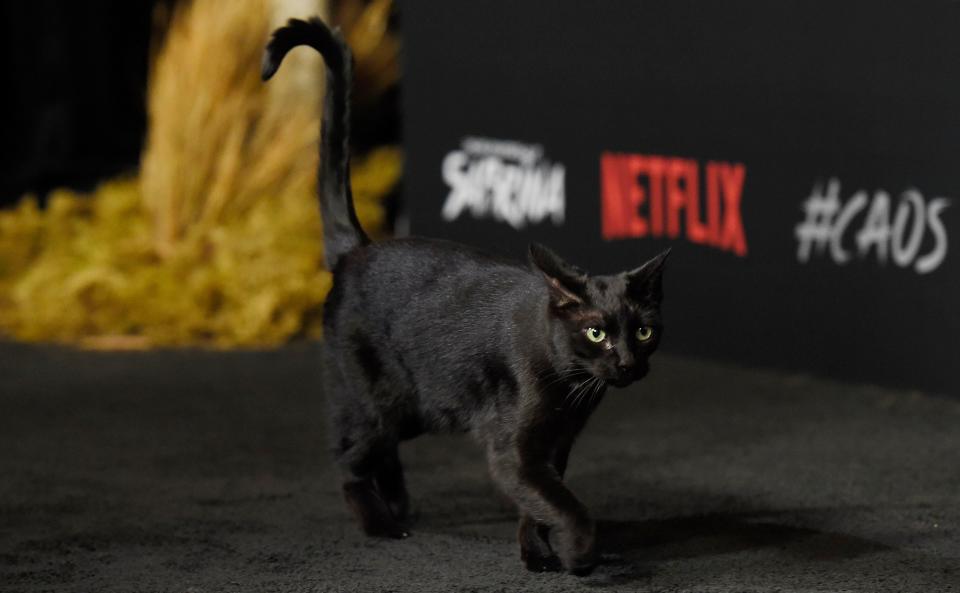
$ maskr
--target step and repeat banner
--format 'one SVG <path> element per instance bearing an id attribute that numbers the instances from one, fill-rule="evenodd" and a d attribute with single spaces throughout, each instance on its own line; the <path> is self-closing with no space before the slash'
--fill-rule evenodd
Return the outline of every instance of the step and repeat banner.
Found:
<path id="1" fill-rule="evenodd" d="M 541 241 L 595 274 L 631 268 L 668 246 L 673 248 L 665 279 L 665 351 L 873 383 L 960 395 L 960 41 L 960 3 L 768 3 L 527 2 L 447 0 L 441 3 L 404 3 L 405 206 L 412 234 L 454 239 L 522 259 L 529 240 Z"/>

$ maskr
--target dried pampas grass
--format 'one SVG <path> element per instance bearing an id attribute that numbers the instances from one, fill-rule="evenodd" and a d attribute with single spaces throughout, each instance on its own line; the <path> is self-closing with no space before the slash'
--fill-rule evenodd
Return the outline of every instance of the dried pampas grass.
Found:
<path id="1" fill-rule="evenodd" d="M 270 87 L 259 82 L 260 53 L 273 20 L 267 0 L 197 0 L 174 13 L 162 47 L 156 55 L 148 89 L 149 130 L 139 177 L 105 183 L 91 197 L 56 191 L 43 212 L 29 196 L 14 210 L 0 214 L 0 328 L 19 339 L 60 341 L 94 347 L 121 348 L 177 345 L 264 346 L 319 332 L 319 314 L 330 280 L 322 265 L 322 240 L 314 190 L 320 93 L 309 77 L 322 74 L 320 61 L 296 55 L 304 70 L 287 63 Z M 399 181 L 401 153 L 395 148 L 383 148 L 356 162 L 353 174 L 358 213 L 365 227 L 375 234 L 384 222 L 379 200 Z"/>
<path id="2" fill-rule="evenodd" d="M 273 93 L 259 79 L 259 63 L 270 28 L 271 12 L 267 0 L 199 0 L 180 9 L 173 17 L 163 50 L 156 57 L 149 84 L 147 145 L 143 155 L 140 182 L 146 204 L 155 222 L 154 234 L 158 252 L 165 256 L 192 234 L 206 234 L 212 226 L 245 215 L 257 200 L 270 193 L 278 205 L 290 196 L 303 195 L 311 191 L 315 169 L 319 103 L 289 94 Z M 319 60 L 314 71 L 322 72 Z"/>

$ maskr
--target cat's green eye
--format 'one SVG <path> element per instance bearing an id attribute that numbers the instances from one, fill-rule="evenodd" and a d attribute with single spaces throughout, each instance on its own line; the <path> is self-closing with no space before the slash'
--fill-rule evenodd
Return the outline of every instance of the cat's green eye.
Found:
<path id="1" fill-rule="evenodd" d="M 606 334 L 603 330 L 596 328 L 591 327 L 584 330 L 587 337 L 591 342 L 598 343 L 602 342 L 605 338 Z"/>
<path id="2" fill-rule="evenodd" d="M 653 328 L 643 326 L 637 329 L 636 334 L 637 339 L 641 342 L 645 342 L 651 339 L 653 335 Z"/>

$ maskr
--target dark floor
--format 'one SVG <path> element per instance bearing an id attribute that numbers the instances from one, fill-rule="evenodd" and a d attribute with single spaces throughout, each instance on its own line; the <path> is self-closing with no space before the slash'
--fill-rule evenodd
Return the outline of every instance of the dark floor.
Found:
<path id="1" fill-rule="evenodd" d="M 365 540 L 347 516 L 324 445 L 323 407 L 315 347 L 305 345 L 271 353 L 98 354 L 0 344 L 0 591 L 440 591 L 757 591 L 960 591 L 960 399 L 838 385 L 801 376 L 749 371 L 658 356 L 650 379 L 629 391 L 610 393 L 574 451 L 568 480 L 598 519 L 604 563 L 591 577 L 528 573 L 520 567 L 512 514 L 495 496 L 477 448 L 464 437 L 422 438 L 402 449 L 418 517 L 408 541 Z"/>

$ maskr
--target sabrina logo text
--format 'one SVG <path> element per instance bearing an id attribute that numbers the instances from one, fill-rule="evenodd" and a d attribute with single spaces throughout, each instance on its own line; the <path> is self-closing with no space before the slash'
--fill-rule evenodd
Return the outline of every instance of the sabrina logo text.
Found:
<path id="1" fill-rule="evenodd" d="M 467 211 L 475 218 L 491 218 L 508 223 L 516 230 L 528 224 L 536 224 L 548 218 L 556 225 L 563 224 L 565 209 L 565 170 L 563 165 L 552 163 L 544 158 L 542 146 L 514 142 L 470 137 L 463 140 L 461 149 L 448 152 L 442 163 L 442 179 L 451 188 L 441 212 L 445 221 L 453 221 Z"/>

